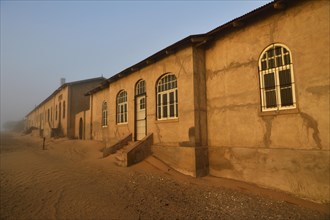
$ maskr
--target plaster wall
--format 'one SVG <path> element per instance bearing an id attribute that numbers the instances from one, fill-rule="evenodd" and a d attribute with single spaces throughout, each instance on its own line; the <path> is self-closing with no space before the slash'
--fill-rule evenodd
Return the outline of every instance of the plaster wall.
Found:
<path id="1" fill-rule="evenodd" d="M 191 140 L 191 132 L 194 128 L 194 114 L 193 83 L 193 69 L 192 48 L 186 48 L 170 55 L 152 64 L 110 84 L 109 90 L 109 94 L 108 117 L 109 139 L 120 139 L 131 133 L 135 135 L 134 128 L 135 130 L 135 85 L 141 79 L 145 80 L 146 84 L 146 109 L 147 133 L 153 133 L 155 148 L 167 147 L 175 150 L 176 157 L 170 159 L 174 164 L 176 159 L 183 165 L 186 161 L 188 165 L 182 168 L 186 174 L 195 175 L 194 141 Z M 160 120 L 156 120 L 156 84 L 158 79 L 166 73 L 172 73 L 176 75 L 178 87 L 178 119 Z M 127 91 L 128 105 L 128 122 L 124 124 L 116 124 L 116 96 L 122 90 Z M 169 158 L 164 154 L 159 153 L 159 156 L 167 163 Z M 100 101 L 95 105 L 100 105 Z"/>
<path id="2" fill-rule="evenodd" d="M 109 117 L 109 99 L 110 95 L 109 91 L 109 87 L 108 87 L 90 96 L 91 108 L 91 118 L 92 122 L 91 129 L 91 135 L 92 139 L 104 141 L 106 143 L 110 142 L 109 141 L 109 132 L 110 126 L 102 126 L 102 106 L 103 102 L 107 102 L 108 110 L 108 119 Z"/>
<path id="3" fill-rule="evenodd" d="M 329 46 L 329 22 L 329 1 L 306 1 L 292 8 L 280 10 L 275 14 L 247 26 L 243 26 L 232 32 L 214 41 L 205 51 L 207 107 L 207 122 L 209 153 L 209 171 L 211 175 L 230 178 L 255 183 L 262 186 L 279 189 L 319 202 L 329 201 L 329 100 Z M 272 43 L 282 43 L 290 49 L 293 61 L 293 66 L 297 104 L 297 108 L 293 110 L 263 113 L 261 110 L 258 65 L 258 60 L 262 51 Z"/>
<path id="4" fill-rule="evenodd" d="M 76 129 L 75 130 L 75 134 L 74 138 L 79 139 L 87 140 L 91 139 L 90 132 L 91 127 L 91 123 L 90 118 L 91 120 L 91 110 L 86 110 L 88 111 L 83 111 L 76 114 L 75 117 L 75 125 Z M 82 119 L 82 133 L 81 138 L 79 133 L 79 131 L 80 133 L 80 119 Z"/>
<path id="5" fill-rule="evenodd" d="M 28 127 L 32 126 L 37 127 L 40 131 L 40 135 L 46 137 L 51 137 L 51 132 L 52 128 L 58 128 L 60 124 L 62 129 L 63 135 L 66 136 L 67 132 L 67 118 L 69 118 L 67 105 L 68 101 L 68 87 L 64 87 L 52 97 L 32 112 L 27 116 L 28 123 Z M 59 105 L 61 105 L 61 112 L 60 114 Z M 49 117 L 48 114 L 48 108 L 49 110 Z M 65 105 L 65 107 L 62 106 Z"/>
<path id="6" fill-rule="evenodd" d="M 69 107 L 69 117 L 70 117 L 68 121 L 68 137 L 69 137 L 73 138 L 75 134 L 76 129 L 78 129 L 75 125 L 75 115 L 80 112 L 88 110 L 90 107 L 90 101 L 89 96 L 85 96 L 86 92 L 87 92 L 99 85 L 103 79 L 99 79 L 97 80 L 93 80 L 88 82 L 80 83 L 73 85 L 70 86 L 70 90 L 68 94 L 71 101 Z"/>

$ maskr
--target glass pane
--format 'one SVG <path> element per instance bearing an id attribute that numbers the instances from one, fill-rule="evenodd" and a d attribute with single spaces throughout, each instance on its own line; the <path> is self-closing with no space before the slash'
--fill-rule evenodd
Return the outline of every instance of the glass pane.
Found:
<path id="1" fill-rule="evenodd" d="M 287 55 L 284 55 L 284 59 L 285 65 L 286 65 L 291 63 L 289 54 L 285 54 Z"/>
<path id="2" fill-rule="evenodd" d="M 163 118 L 167 118 L 167 105 L 166 105 L 164 106 L 163 107 Z"/>
<path id="3" fill-rule="evenodd" d="M 268 62 L 268 67 L 270 68 L 274 68 L 275 66 L 275 61 L 272 57 L 272 59 L 269 59 Z"/>
<path id="4" fill-rule="evenodd" d="M 268 108 L 272 107 L 276 107 L 276 97 L 275 90 L 270 90 L 272 91 L 266 91 L 266 107 Z"/>
<path id="5" fill-rule="evenodd" d="M 163 103 L 161 104 L 166 105 L 167 105 L 167 94 L 163 94 L 162 97 L 163 101 L 162 99 Z"/>
<path id="6" fill-rule="evenodd" d="M 160 106 L 161 104 L 161 94 L 158 94 L 157 105 Z"/>
<path id="7" fill-rule="evenodd" d="M 280 93 L 281 95 L 281 102 L 282 106 L 289 106 L 293 105 L 292 89 L 291 87 L 286 87 L 288 88 L 281 89 Z"/>
<path id="8" fill-rule="evenodd" d="M 273 89 L 275 88 L 275 84 L 274 73 L 268 73 L 270 74 L 265 74 L 264 77 L 264 83 L 265 89 Z"/>
<path id="9" fill-rule="evenodd" d="M 283 65 L 282 62 L 282 57 L 276 57 L 276 66 L 278 67 Z"/>
<path id="10" fill-rule="evenodd" d="M 176 117 L 178 117 L 178 104 L 176 102 Z"/>
<path id="11" fill-rule="evenodd" d="M 174 117 L 174 106 L 172 103 L 170 106 L 170 115 L 168 116 L 173 117 Z"/>
<path id="12" fill-rule="evenodd" d="M 274 55 L 274 49 L 272 48 L 267 51 L 268 57 L 269 58 L 273 57 Z"/>
<path id="13" fill-rule="evenodd" d="M 157 115 L 158 115 L 158 119 L 162 118 L 161 117 L 161 107 L 159 105 Z"/>
<path id="14" fill-rule="evenodd" d="M 170 100 L 169 99 L 170 102 L 168 103 L 173 104 L 174 102 L 174 92 L 170 92 L 172 93 L 169 93 L 169 98 Z"/>
<path id="15" fill-rule="evenodd" d="M 275 53 L 276 55 L 280 55 L 282 50 L 281 51 L 281 47 L 277 47 L 279 46 L 275 47 Z"/>
<path id="16" fill-rule="evenodd" d="M 279 71 L 279 75 L 280 85 L 281 89 L 283 87 L 291 86 L 291 76 L 290 69 L 286 70 Z"/>
<path id="17" fill-rule="evenodd" d="M 261 66 L 262 70 L 266 70 L 267 68 L 267 62 L 265 60 L 261 62 Z"/>

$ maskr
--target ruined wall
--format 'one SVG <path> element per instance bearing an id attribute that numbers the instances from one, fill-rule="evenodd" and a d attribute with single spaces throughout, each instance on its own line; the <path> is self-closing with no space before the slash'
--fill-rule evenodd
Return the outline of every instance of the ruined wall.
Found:
<path id="1" fill-rule="evenodd" d="M 107 102 L 108 110 L 108 119 L 109 117 L 109 96 L 110 98 L 109 88 L 106 88 L 90 96 L 91 106 L 91 122 L 92 120 L 91 127 L 91 135 L 92 139 L 104 141 L 106 143 L 110 142 L 109 141 L 109 129 L 112 129 L 108 126 L 102 126 L 102 106 L 103 102 Z"/>
<path id="2" fill-rule="evenodd" d="M 191 141 L 191 132 L 194 128 L 194 110 L 193 87 L 193 79 L 192 48 L 186 48 L 148 66 L 118 80 L 110 84 L 110 88 L 109 92 L 110 96 L 108 108 L 109 132 L 109 137 L 113 139 L 120 139 L 130 133 L 134 135 L 135 111 L 135 85 L 141 79 L 145 80 L 146 84 L 146 97 L 147 133 L 153 133 L 154 141 L 154 146 L 153 151 L 165 162 L 173 161 L 173 167 L 179 169 L 188 174 L 195 175 L 195 156 L 194 141 Z M 160 121 L 156 119 L 156 85 L 157 81 L 162 75 L 168 73 L 176 74 L 178 86 L 178 119 L 172 119 Z M 116 124 L 116 96 L 120 90 L 126 90 L 128 98 L 128 123 L 124 124 Z M 180 168 L 180 164 L 189 164 L 191 165 Z M 173 153 L 167 154 L 168 150 Z"/>
<path id="3" fill-rule="evenodd" d="M 279 10 L 276 14 L 247 26 L 243 26 L 215 41 L 206 51 L 205 58 L 207 82 L 207 122 L 209 153 L 209 171 L 211 175 L 235 179 L 255 183 L 261 186 L 283 190 L 314 201 L 323 202 L 329 202 L 329 78 L 329 1 L 306 1 L 292 8 Z M 261 112 L 258 60 L 262 51 L 272 43 L 281 43 L 287 46 L 291 51 L 293 62 L 297 108 L 293 110 L 272 112 L 265 113 Z"/>

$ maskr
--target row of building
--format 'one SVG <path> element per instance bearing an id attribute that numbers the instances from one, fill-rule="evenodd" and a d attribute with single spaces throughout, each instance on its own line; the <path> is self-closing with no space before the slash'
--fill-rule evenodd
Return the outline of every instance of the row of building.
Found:
<path id="1" fill-rule="evenodd" d="M 133 134 L 133 141 L 139 141 L 149 134 L 153 134 L 152 151 L 154 155 L 182 173 L 193 176 L 211 175 L 253 183 L 263 187 L 282 190 L 313 201 L 328 202 L 330 197 L 329 132 L 329 1 L 277 0 L 268 4 L 203 34 L 189 36 L 169 46 L 107 79 L 99 78 L 64 84 L 26 116 L 28 128 L 37 127 L 43 136 L 66 136 L 71 138 L 90 139 L 103 141 L 107 144 Z"/>

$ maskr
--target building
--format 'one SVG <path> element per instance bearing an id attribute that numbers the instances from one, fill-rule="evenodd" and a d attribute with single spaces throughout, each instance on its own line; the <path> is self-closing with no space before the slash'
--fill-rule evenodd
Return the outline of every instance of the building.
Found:
<path id="1" fill-rule="evenodd" d="M 204 34 L 189 36 L 113 76 L 101 85 L 88 92 L 92 108 L 87 113 L 89 124 L 84 136 L 109 143 L 113 140 L 119 140 L 131 133 L 134 140 L 139 140 L 149 133 L 153 133 L 153 143 L 152 150 L 154 155 L 182 173 L 195 176 L 213 175 L 253 183 L 263 187 L 282 190 L 310 200 L 321 202 L 329 202 L 329 168 L 329 10 L 329 1 L 277 0 L 235 19 Z"/>
<path id="2" fill-rule="evenodd" d="M 71 138 L 75 138 L 75 131 L 77 128 L 75 125 L 75 115 L 79 112 L 90 108 L 89 98 L 83 95 L 88 91 L 97 86 L 106 79 L 102 77 L 67 83 L 62 82 L 62 85 L 47 98 L 37 106 L 28 114 L 26 116 L 26 129 L 28 130 L 32 128 L 36 128 L 40 136 L 45 137 L 65 136 Z"/>

